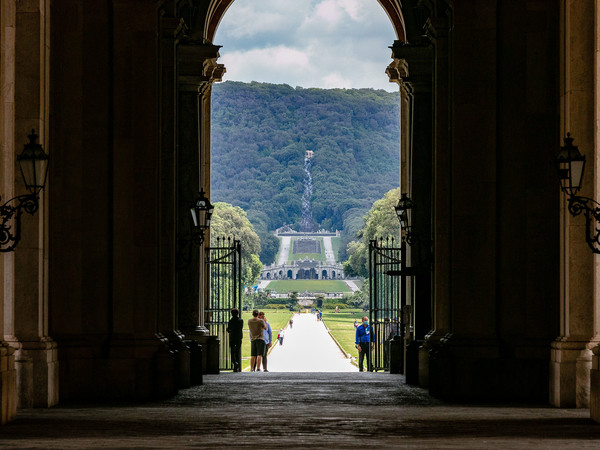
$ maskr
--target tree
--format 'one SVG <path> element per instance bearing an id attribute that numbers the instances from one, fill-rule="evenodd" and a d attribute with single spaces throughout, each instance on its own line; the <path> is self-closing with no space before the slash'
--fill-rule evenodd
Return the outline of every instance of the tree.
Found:
<path id="1" fill-rule="evenodd" d="M 350 276 L 355 276 L 368 277 L 368 252 L 369 242 L 372 240 L 392 238 L 398 238 L 399 228 L 394 207 L 397 203 L 400 197 L 400 187 L 387 192 L 383 198 L 375 202 L 370 210 L 364 217 L 364 225 L 357 234 L 358 239 L 349 243 L 347 247 L 347 252 L 350 258 L 344 264 L 344 273 Z"/>
<path id="2" fill-rule="evenodd" d="M 241 244 L 242 268 L 242 283 L 245 285 L 252 285 L 257 282 L 262 266 L 258 255 L 261 250 L 259 237 L 254 231 L 253 226 L 247 218 L 245 211 L 239 207 L 235 207 L 229 204 L 221 202 L 214 203 L 214 210 L 211 223 L 211 246 L 217 246 L 218 238 L 230 237 L 239 240 Z"/>
<path id="3" fill-rule="evenodd" d="M 285 224 L 299 224 L 301 217 L 304 171 L 304 155 L 307 150 L 315 151 L 312 170 L 313 182 L 313 216 L 318 226 L 333 230 L 343 230 L 343 214 L 350 209 L 359 208 L 365 211 L 390 188 L 399 184 L 399 143 L 400 139 L 399 94 L 369 89 L 305 89 L 265 83 L 244 83 L 228 81 L 213 86 L 212 110 L 211 197 L 244 208 L 264 244 L 262 232 L 272 231 Z M 267 264 L 270 254 L 262 254 L 260 259 Z"/>

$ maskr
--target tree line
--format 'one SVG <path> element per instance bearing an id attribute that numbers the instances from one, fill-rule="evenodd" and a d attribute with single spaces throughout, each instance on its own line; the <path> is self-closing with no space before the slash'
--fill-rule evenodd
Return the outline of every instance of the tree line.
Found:
<path id="1" fill-rule="evenodd" d="M 297 228 L 301 217 L 305 151 L 314 150 L 312 169 L 313 185 L 312 209 L 315 222 L 320 228 L 343 231 L 341 248 L 345 249 L 362 225 L 362 219 L 374 202 L 399 183 L 399 97 L 397 93 L 368 89 L 311 89 L 255 82 L 245 83 L 228 81 L 213 86 L 212 121 L 212 198 L 244 209 L 261 242 L 261 263 L 272 264 L 277 252 L 278 242 L 271 232 L 285 223 Z M 342 249 L 341 259 L 346 258 Z"/>

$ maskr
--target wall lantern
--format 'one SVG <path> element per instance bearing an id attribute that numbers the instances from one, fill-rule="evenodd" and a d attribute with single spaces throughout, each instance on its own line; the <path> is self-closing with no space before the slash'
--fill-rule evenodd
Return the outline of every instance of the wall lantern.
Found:
<path id="1" fill-rule="evenodd" d="M 194 204 L 190 209 L 192 220 L 193 231 L 192 232 L 192 241 L 198 245 L 202 245 L 204 241 L 204 231 L 210 228 L 210 223 L 214 208 L 205 194 L 202 188 L 199 195 Z"/>
<path id="2" fill-rule="evenodd" d="M 556 160 L 558 167 L 559 180 L 563 191 L 569 195 L 575 195 L 581 188 L 581 184 L 585 163 L 585 156 L 580 153 L 577 146 L 573 146 L 573 138 L 570 137 L 570 133 L 566 133 L 568 137 L 564 138 L 565 145 L 561 147 Z"/>
<path id="3" fill-rule="evenodd" d="M 413 250 L 413 261 L 416 261 L 416 267 L 403 267 L 400 273 L 396 274 L 391 271 L 389 275 L 403 275 L 412 276 L 418 273 L 423 273 L 430 270 L 433 255 L 432 250 L 433 241 L 429 239 L 425 239 L 413 232 L 413 216 L 416 206 L 412 199 L 404 192 L 394 208 L 403 233 L 401 246 L 403 254 L 407 243 Z"/>
<path id="4" fill-rule="evenodd" d="M 414 208 L 414 202 L 410 199 L 406 193 L 403 193 L 396 206 L 395 207 L 396 214 L 400 223 L 401 229 L 410 237 L 412 222 L 411 224 L 412 216 L 412 211 Z"/>
<path id="5" fill-rule="evenodd" d="M 561 189 L 567 196 L 568 206 L 569 213 L 573 216 L 577 216 L 583 213 L 586 219 L 586 241 L 588 245 L 594 253 L 600 253 L 600 204 L 591 198 L 575 195 L 581 188 L 581 186 L 585 164 L 585 156 L 580 153 L 577 146 L 573 146 L 573 139 L 568 132 L 567 136 L 564 140 L 565 145 L 561 147 L 556 159 L 558 173 Z"/>
<path id="6" fill-rule="evenodd" d="M 26 188 L 30 193 L 17 196 L 0 205 L 0 214 L 2 218 L 2 223 L 0 226 L 0 252 L 9 252 L 15 249 L 21 238 L 21 217 L 24 211 L 32 215 L 39 209 L 39 193 L 45 186 L 48 168 L 49 157 L 44 151 L 42 147 L 37 141 L 38 136 L 33 129 L 31 133 L 28 137 L 29 141 L 24 147 L 23 151 L 18 155 L 17 160 Z"/>
<path id="7" fill-rule="evenodd" d="M 193 246 L 201 247 L 205 239 L 205 231 L 209 229 L 214 208 L 205 194 L 204 190 L 201 189 L 199 196 L 190 208 L 192 229 L 190 233 L 185 235 L 179 235 L 177 243 L 178 247 L 176 255 L 176 265 L 178 269 L 183 269 L 188 267 L 192 261 L 193 257 Z"/>

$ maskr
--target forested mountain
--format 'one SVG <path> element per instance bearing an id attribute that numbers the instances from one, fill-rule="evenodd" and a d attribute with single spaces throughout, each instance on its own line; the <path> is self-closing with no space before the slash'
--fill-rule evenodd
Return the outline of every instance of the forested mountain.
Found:
<path id="1" fill-rule="evenodd" d="M 357 229 L 357 219 L 367 212 L 375 200 L 380 199 L 389 189 L 399 186 L 399 96 L 395 93 L 369 89 L 311 89 L 253 82 L 254 83 L 229 82 L 214 84 L 212 100 L 212 199 L 229 203 L 244 209 L 257 231 L 273 230 L 285 224 L 297 227 L 301 216 L 305 150 L 315 151 L 312 161 L 313 192 L 312 207 L 314 220 L 319 227 L 332 230 L 344 228 L 344 222 L 352 222 Z"/>

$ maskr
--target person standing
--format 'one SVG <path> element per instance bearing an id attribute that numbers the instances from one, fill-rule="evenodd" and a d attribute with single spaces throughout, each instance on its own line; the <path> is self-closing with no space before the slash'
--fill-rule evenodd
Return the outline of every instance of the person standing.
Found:
<path id="1" fill-rule="evenodd" d="M 251 358 L 250 371 L 260 371 L 260 368 L 264 351 L 265 344 L 263 331 L 266 329 L 266 325 L 264 321 L 258 318 L 259 312 L 258 310 L 253 310 L 252 315 L 253 317 L 248 320 L 248 325 L 250 333 L 251 345 Z"/>
<path id="2" fill-rule="evenodd" d="M 263 332 L 265 345 L 264 352 L 262 358 L 262 366 L 264 372 L 268 372 L 267 367 L 267 357 L 269 349 L 272 344 L 272 330 L 270 325 L 267 321 L 264 312 L 261 311 L 258 316 L 259 319 L 263 320 L 266 325 L 266 327 Z M 260 367 L 260 362 L 257 366 Z"/>
<path id="3" fill-rule="evenodd" d="M 236 307 L 231 310 L 231 318 L 229 321 L 226 329 L 229 334 L 229 342 L 232 366 L 233 368 L 233 372 L 241 372 L 241 346 L 243 335 L 243 321 L 239 315 L 239 311 Z"/>
<path id="4" fill-rule="evenodd" d="M 374 345 L 374 338 L 372 330 L 369 324 L 368 317 L 364 316 L 362 319 L 362 324 L 357 327 L 356 330 L 355 345 L 359 352 L 359 371 L 363 372 L 363 363 L 366 355 L 367 363 L 367 370 L 370 370 L 371 366 L 371 351 Z"/>
<path id="5" fill-rule="evenodd" d="M 281 328 L 277 338 L 279 342 L 280 347 L 281 346 L 283 345 L 284 335 L 284 330 L 282 329 Z"/>

